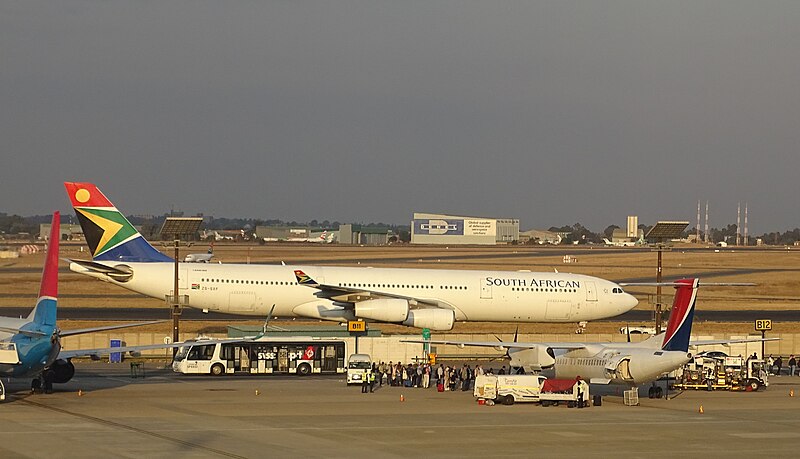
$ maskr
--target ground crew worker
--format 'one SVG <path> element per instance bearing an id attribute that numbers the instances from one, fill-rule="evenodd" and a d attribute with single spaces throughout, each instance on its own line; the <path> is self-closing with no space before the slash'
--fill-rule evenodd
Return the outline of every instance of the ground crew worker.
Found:
<path id="1" fill-rule="evenodd" d="M 375 372 L 370 371 L 368 375 L 369 383 L 369 392 L 373 394 L 376 379 L 376 375 Z"/>
<path id="2" fill-rule="evenodd" d="M 362 376 L 362 383 L 361 392 L 363 393 L 367 393 L 370 382 L 370 374 L 372 373 L 368 368 Z"/>

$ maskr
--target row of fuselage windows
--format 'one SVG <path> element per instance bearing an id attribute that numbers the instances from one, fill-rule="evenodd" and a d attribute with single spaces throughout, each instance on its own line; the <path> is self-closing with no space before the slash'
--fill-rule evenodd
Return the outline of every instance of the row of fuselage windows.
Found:
<path id="1" fill-rule="evenodd" d="M 577 292 L 577 289 L 551 288 L 544 288 L 522 287 L 512 287 L 512 291 L 533 292 L 554 292 L 573 293 Z"/>
<path id="2" fill-rule="evenodd" d="M 231 279 L 216 279 L 204 278 L 200 280 L 203 282 L 219 283 L 234 284 L 261 285 L 300 285 L 296 282 L 272 281 L 258 281 Z"/>
<path id="3" fill-rule="evenodd" d="M 202 278 L 201 282 L 254 285 L 300 285 L 296 282 L 276 281 L 257 281 L 233 279 L 220 279 Z M 338 286 L 352 288 L 391 288 L 414 289 L 435 289 L 435 287 L 430 285 L 409 285 L 387 284 L 367 284 L 345 283 L 339 283 Z M 439 289 L 445 290 L 467 290 L 467 286 L 439 286 Z"/>
<path id="4" fill-rule="evenodd" d="M 417 285 L 395 284 L 371 284 L 349 283 L 339 283 L 337 286 L 351 288 L 368 288 L 372 289 L 387 288 L 414 289 L 435 289 L 436 287 L 432 285 Z M 467 286 L 449 285 L 442 285 L 438 287 L 441 290 L 467 290 Z"/>
<path id="5" fill-rule="evenodd" d="M 594 366 L 605 366 L 605 360 L 596 358 L 571 358 L 563 357 L 556 359 L 556 364 L 565 365 L 571 365 Z"/>

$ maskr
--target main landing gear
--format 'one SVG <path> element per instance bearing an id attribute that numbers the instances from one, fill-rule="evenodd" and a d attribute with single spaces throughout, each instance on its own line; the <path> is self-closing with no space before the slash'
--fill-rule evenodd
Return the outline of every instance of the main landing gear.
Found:
<path id="1" fill-rule="evenodd" d="M 53 391 L 53 384 L 55 377 L 55 372 L 51 369 L 47 369 L 39 377 L 32 380 L 31 387 L 31 392 L 33 393 L 42 392 L 46 394 L 51 394 Z"/>

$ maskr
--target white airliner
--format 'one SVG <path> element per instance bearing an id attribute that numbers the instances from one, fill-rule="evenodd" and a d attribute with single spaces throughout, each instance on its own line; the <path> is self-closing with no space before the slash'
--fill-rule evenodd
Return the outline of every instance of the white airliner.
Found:
<path id="1" fill-rule="evenodd" d="M 265 316 L 272 305 L 276 317 L 300 317 L 341 321 L 360 319 L 401 324 L 438 330 L 451 330 L 455 321 L 526 322 L 581 322 L 613 317 L 628 311 L 637 306 L 637 300 L 615 283 L 599 278 L 577 274 L 491 271 L 265 265 L 181 263 L 179 269 L 179 294 L 189 296 L 189 307 L 232 314 Z M 151 246 L 101 192 L 94 184 L 69 182 L 65 185 L 93 256 L 92 260 L 71 260 L 70 269 L 161 300 L 172 293 L 174 261 Z"/>
<path id="2" fill-rule="evenodd" d="M 625 241 L 613 242 L 606 238 L 603 238 L 604 243 L 606 246 L 619 247 L 633 247 L 645 244 L 641 240 L 637 241 Z"/>
<path id="3" fill-rule="evenodd" d="M 558 342 L 498 342 L 475 342 L 440 340 L 404 340 L 410 342 L 466 346 L 489 347 L 507 351 L 512 367 L 522 367 L 534 372 L 552 370 L 557 379 L 573 379 L 579 377 L 595 384 L 619 384 L 634 387 L 654 380 L 688 362 L 692 357 L 689 347 L 771 340 L 759 338 L 749 338 L 726 340 L 690 341 L 690 337 L 699 279 L 683 279 L 672 283 L 676 291 L 668 325 L 665 332 L 638 343 L 588 342 L 578 343 Z M 751 285 L 747 284 L 708 284 L 713 285 Z"/>

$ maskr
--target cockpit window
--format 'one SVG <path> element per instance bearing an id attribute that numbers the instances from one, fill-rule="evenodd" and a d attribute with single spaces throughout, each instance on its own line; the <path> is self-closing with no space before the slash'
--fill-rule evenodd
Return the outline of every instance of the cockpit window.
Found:
<path id="1" fill-rule="evenodd" d="M 619 294 L 620 294 L 624 293 L 622 289 L 622 288 L 617 287 L 612 289 L 612 293 Z"/>

